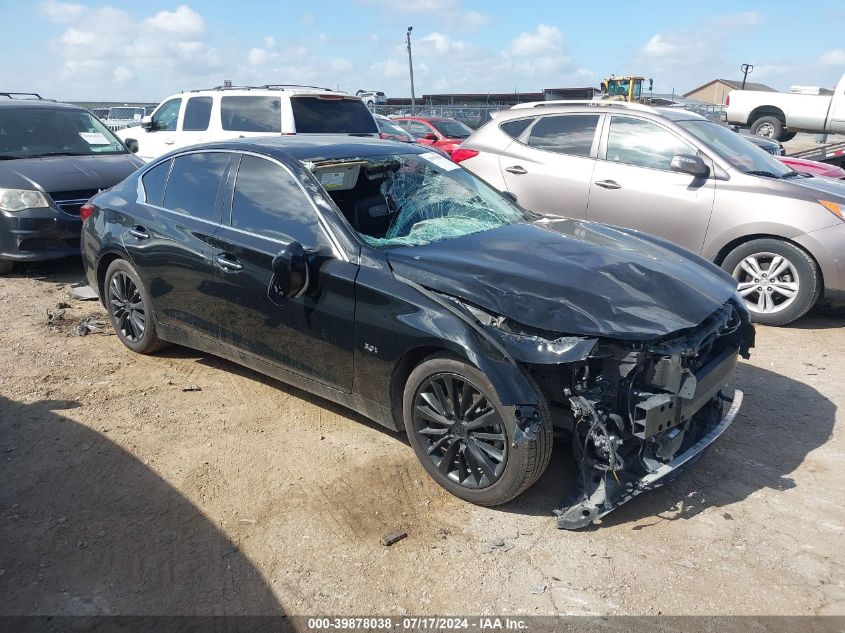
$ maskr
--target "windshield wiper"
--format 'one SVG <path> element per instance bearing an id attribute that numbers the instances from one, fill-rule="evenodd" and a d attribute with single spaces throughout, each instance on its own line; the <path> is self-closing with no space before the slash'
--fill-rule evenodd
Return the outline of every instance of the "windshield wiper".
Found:
<path id="1" fill-rule="evenodd" d="M 747 173 L 745 174 L 772 178 L 777 179 L 781 178 L 776 174 L 768 171 L 762 170 L 752 170 L 744 172 Z"/>
<path id="2" fill-rule="evenodd" d="M 39 154 L 35 154 L 26 157 L 28 158 L 36 158 L 56 156 L 87 156 L 91 154 L 87 154 L 74 152 L 61 151 L 63 152 L 54 152 Z"/>
<path id="3" fill-rule="evenodd" d="M 786 179 L 798 177 L 806 177 L 809 175 L 807 174 L 803 174 L 797 171 L 793 171 L 785 174 L 780 177 L 782 179 Z"/>

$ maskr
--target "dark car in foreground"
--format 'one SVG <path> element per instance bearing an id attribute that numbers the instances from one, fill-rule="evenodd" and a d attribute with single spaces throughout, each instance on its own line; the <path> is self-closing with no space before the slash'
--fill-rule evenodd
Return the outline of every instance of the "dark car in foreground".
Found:
<path id="1" fill-rule="evenodd" d="M 80 209 L 89 198 L 121 181 L 143 164 L 89 110 L 41 99 L 14 99 L 0 101 L 0 274 L 8 273 L 16 261 L 39 261 L 79 255 Z"/>
<path id="2" fill-rule="evenodd" d="M 731 276 L 690 252 L 647 234 L 577 220 L 543 218 L 526 212 L 467 171 L 427 148 L 376 139 L 299 136 L 221 142 L 186 148 L 162 157 L 90 203 L 84 213 L 83 258 L 90 284 L 98 290 L 120 340 L 137 353 L 151 353 L 171 341 L 219 355 L 346 406 L 391 429 L 406 432 L 423 467 L 440 485 L 459 497 L 484 506 L 506 503 L 536 482 L 550 461 L 554 427 L 567 433 L 579 472 L 576 486 L 557 512 L 560 528 L 583 527 L 692 462 L 729 426 L 739 408 L 742 393 L 726 389 L 740 355 L 748 356 L 754 331 Z"/>

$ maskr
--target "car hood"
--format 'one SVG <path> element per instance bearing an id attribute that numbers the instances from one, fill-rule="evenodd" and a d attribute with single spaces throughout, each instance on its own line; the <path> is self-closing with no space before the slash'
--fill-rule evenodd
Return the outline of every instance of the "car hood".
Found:
<path id="1" fill-rule="evenodd" d="M 0 162 L 0 188 L 39 189 L 49 192 L 101 189 L 110 188 L 138 169 L 144 163 L 132 154 L 84 156 L 63 156 L 10 160 Z"/>
<path id="2" fill-rule="evenodd" d="M 435 291 L 455 297 L 528 326 L 552 332 L 645 341 L 699 325 L 735 293 L 735 281 L 716 266 L 682 248 L 646 234 L 570 219 L 562 219 L 516 224 L 427 245 L 389 250 L 387 257 L 395 275 Z"/>
<path id="3" fill-rule="evenodd" d="M 811 197 L 815 193 L 818 197 L 825 196 L 828 198 L 833 197 L 835 202 L 845 203 L 845 181 L 841 181 L 832 179 L 815 177 L 811 178 L 800 178 L 794 177 L 785 182 L 810 190 Z"/>

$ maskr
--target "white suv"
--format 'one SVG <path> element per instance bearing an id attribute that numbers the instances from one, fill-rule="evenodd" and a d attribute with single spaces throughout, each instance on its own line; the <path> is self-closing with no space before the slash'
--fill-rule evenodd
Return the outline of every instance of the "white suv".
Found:
<path id="1" fill-rule="evenodd" d="M 137 140 L 139 159 L 150 161 L 174 149 L 198 143 L 234 138 L 299 133 L 348 134 L 367 134 L 378 135 L 378 129 L 370 111 L 359 97 L 317 87 L 286 85 L 266 85 L 258 87 L 220 87 L 183 93 L 164 99 L 150 117 L 144 117 L 140 126 L 117 131 L 117 135 L 124 141 Z"/>

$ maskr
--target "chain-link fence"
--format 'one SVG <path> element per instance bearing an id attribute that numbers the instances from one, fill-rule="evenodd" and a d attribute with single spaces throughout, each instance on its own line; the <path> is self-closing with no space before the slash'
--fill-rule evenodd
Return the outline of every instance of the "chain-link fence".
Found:
<path id="1" fill-rule="evenodd" d="M 389 116 L 393 115 L 400 116 L 432 116 L 452 118 L 462 122 L 475 130 L 490 120 L 493 113 L 508 109 L 511 105 L 497 104 L 484 104 L 458 103 L 439 105 L 419 103 L 412 109 L 410 105 L 375 105 L 371 108 L 374 113 Z M 102 101 L 100 102 L 71 102 L 94 112 L 112 131 L 124 128 L 139 125 L 142 117 L 151 113 L 156 108 L 157 102 L 140 102 Z M 718 122 L 725 106 L 700 104 L 686 104 L 685 108 Z"/>

